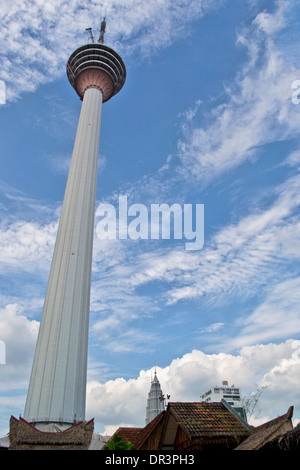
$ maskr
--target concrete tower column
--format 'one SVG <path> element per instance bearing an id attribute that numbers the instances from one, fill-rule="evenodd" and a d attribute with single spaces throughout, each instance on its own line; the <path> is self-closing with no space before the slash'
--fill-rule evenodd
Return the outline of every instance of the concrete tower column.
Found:
<path id="1" fill-rule="evenodd" d="M 126 70 L 122 59 L 114 50 L 103 44 L 93 42 L 79 47 L 70 57 L 67 64 L 68 79 L 82 101 L 82 105 L 58 230 L 50 272 L 25 408 L 24 419 L 32 424 L 42 426 L 46 423 L 56 423 L 68 426 L 85 420 L 87 362 L 92 256 L 98 153 L 102 104 L 119 92 L 125 82 Z"/>
<path id="2" fill-rule="evenodd" d="M 98 154 L 102 100 L 102 93 L 99 88 L 91 87 L 86 89 L 83 100 L 61 215 L 49 278 L 40 328 L 24 416 L 28 422 L 56 422 L 71 423 L 85 419 L 85 395 L 87 364 L 87 354 L 92 253 Z"/>

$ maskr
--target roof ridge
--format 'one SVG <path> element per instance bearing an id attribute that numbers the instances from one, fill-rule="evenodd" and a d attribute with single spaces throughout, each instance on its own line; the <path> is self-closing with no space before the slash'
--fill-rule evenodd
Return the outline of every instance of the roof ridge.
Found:
<path id="1" fill-rule="evenodd" d="M 273 420 L 271 420 L 256 427 L 255 430 L 260 430 L 264 428 L 266 429 L 273 426 L 281 423 L 281 421 L 287 420 L 292 418 L 293 414 L 293 411 L 294 407 L 292 406 L 290 406 L 287 412 L 287 413 L 284 414 L 272 419 Z"/>
<path id="2" fill-rule="evenodd" d="M 137 451 L 140 447 L 150 435 L 152 431 L 160 421 L 165 415 L 165 410 L 163 410 L 151 421 L 143 428 L 141 428 L 141 431 L 136 441 L 135 447 Z"/>

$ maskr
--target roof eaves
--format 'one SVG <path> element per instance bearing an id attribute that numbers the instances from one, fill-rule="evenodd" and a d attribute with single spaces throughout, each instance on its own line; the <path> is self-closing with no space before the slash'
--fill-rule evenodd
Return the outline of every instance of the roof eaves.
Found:
<path id="1" fill-rule="evenodd" d="M 172 414 L 176 420 L 177 424 L 181 427 L 184 432 L 189 439 L 192 440 L 192 436 L 185 424 L 179 419 L 181 419 L 176 412 L 173 406 L 171 406 L 177 403 L 169 403 L 169 410 L 170 414 Z"/>
<path id="2" fill-rule="evenodd" d="M 149 437 L 156 427 L 161 421 L 165 416 L 166 411 L 162 411 L 149 423 L 143 428 L 142 429 L 137 439 L 135 447 L 137 451 L 142 446 Z"/>
<path id="3" fill-rule="evenodd" d="M 222 398 L 221 402 L 226 409 L 233 414 L 238 421 L 252 434 L 254 432 L 253 427 L 248 424 L 236 410 L 235 411 L 227 401 Z"/>
<path id="4" fill-rule="evenodd" d="M 270 441 L 274 435 L 280 428 L 285 422 L 290 421 L 293 415 L 293 405 L 288 409 L 287 413 L 271 420 L 253 429 L 254 432 L 234 450 L 256 450 L 266 444 L 266 442 Z"/>

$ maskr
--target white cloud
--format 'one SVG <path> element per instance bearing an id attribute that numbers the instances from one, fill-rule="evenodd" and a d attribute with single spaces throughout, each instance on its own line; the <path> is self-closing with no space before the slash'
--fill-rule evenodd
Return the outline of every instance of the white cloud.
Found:
<path id="1" fill-rule="evenodd" d="M 51 259 L 54 246 L 57 229 L 57 222 L 42 225 L 35 223 L 24 221 L 20 221 L 9 225 L 8 227 L 0 228 L 0 251 L 1 271 L 5 271 L 8 269 L 14 269 L 34 272 L 35 271 L 49 269 Z"/>
<path id="2" fill-rule="evenodd" d="M 101 340 L 101 348 L 112 353 L 119 353 L 132 351 L 139 352 L 152 351 L 156 343 L 160 341 L 159 333 L 146 331 L 137 327 L 137 322 L 152 317 L 161 308 L 152 296 L 142 295 L 136 294 L 133 289 L 128 288 L 124 282 L 122 271 L 126 274 L 127 268 L 117 268 L 110 270 L 109 265 L 100 272 L 97 272 L 97 278 L 92 284 L 91 307 L 91 338 L 97 342 Z"/>
<path id="3" fill-rule="evenodd" d="M 254 24 L 258 25 L 259 29 L 264 32 L 269 36 L 274 36 L 274 34 L 279 32 L 283 30 L 287 25 L 284 16 L 285 10 L 289 8 L 289 2 L 283 1 L 281 0 L 276 2 L 277 8 L 273 14 L 264 11 L 258 14 L 254 21 Z"/>
<path id="4" fill-rule="evenodd" d="M 6 85 L 4 81 L 2 80 L 0 80 L 0 105 L 6 104 Z"/>
<path id="5" fill-rule="evenodd" d="M 222 322 L 217 322 L 199 330 L 198 332 L 201 334 L 209 333 L 217 331 L 224 326 L 224 323 Z"/>
<path id="6" fill-rule="evenodd" d="M 107 240 L 99 240 L 95 237 L 94 249 L 92 295 L 91 294 L 92 330 L 95 339 L 101 337 L 104 348 L 114 350 L 152 349 L 157 341 L 161 340 L 160 336 L 146 337 L 144 331 L 139 331 L 133 326 L 135 321 L 153 317 L 163 310 L 165 304 L 171 305 L 183 300 L 202 298 L 207 300 L 222 301 L 222 295 L 243 297 L 257 293 L 258 286 L 261 293 L 269 291 L 266 285 L 279 286 L 279 280 L 287 277 L 289 263 L 300 257 L 300 242 L 299 233 L 300 221 L 297 212 L 300 202 L 299 196 L 300 176 L 290 178 L 283 184 L 273 190 L 273 203 L 263 210 L 255 210 L 238 221 L 219 230 L 205 245 L 203 249 L 195 253 L 190 253 L 182 249 L 170 247 L 152 250 L 150 241 L 145 253 L 135 241 Z M 35 224 L 24 221 L 10 224 L 0 230 L 0 251 L 3 270 L 26 271 L 33 274 L 42 269 L 44 273 L 48 273 L 54 245 L 57 226 L 53 221 L 48 224 Z M 262 337 L 255 332 L 253 341 L 271 339 L 282 331 L 288 337 L 288 330 L 279 327 L 282 317 L 280 316 L 267 336 L 268 329 L 256 329 Z M 138 289 L 155 281 L 163 282 L 164 287 L 162 291 L 153 289 L 150 296 L 145 290 L 142 295 Z M 130 334 L 124 335 L 123 327 L 125 320 Z M 294 321 L 293 326 L 298 329 L 299 325 Z M 110 339 L 113 331 L 115 340 Z M 246 338 L 246 327 L 244 333 Z"/>
<path id="7" fill-rule="evenodd" d="M 226 172 L 257 156 L 259 147 L 274 141 L 279 141 L 299 135 L 300 121 L 299 109 L 292 102 L 291 98 L 292 92 L 291 85 L 299 73 L 292 64 L 285 61 L 285 57 L 280 54 L 273 33 L 278 33 L 285 27 L 284 13 L 290 2 L 280 2 L 274 14 L 264 12 L 259 14 L 253 22 L 252 26 L 238 33 L 237 44 L 246 47 L 248 51 L 248 57 L 243 68 L 237 76 L 235 82 L 225 88 L 226 101 L 206 113 L 206 120 L 209 124 L 205 127 L 198 127 L 194 119 L 189 116 L 182 126 L 183 136 L 178 145 L 178 150 L 182 163 L 182 173 L 187 177 L 193 177 L 206 183 Z"/>
<path id="8" fill-rule="evenodd" d="M 251 213 L 242 217 L 234 224 L 230 224 L 221 229 L 205 243 L 204 248 L 198 252 L 190 253 L 183 249 L 170 247 L 152 250 L 149 243 L 147 252 L 140 253 L 136 250 L 135 257 L 131 256 L 134 251 L 132 243 L 128 250 L 126 263 L 124 263 L 127 253 L 123 250 L 120 265 L 110 259 L 112 269 L 105 274 L 111 279 L 111 285 L 119 285 L 131 292 L 138 287 L 154 281 L 163 281 L 165 285 L 174 282 L 174 287 L 165 290 L 165 301 L 170 304 L 186 299 L 199 298 L 209 294 L 220 296 L 224 294 L 229 295 L 246 295 L 255 292 L 258 286 L 262 287 L 270 280 L 277 281 L 277 273 L 274 268 L 283 273 L 291 260 L 298 259 L 300 252 L 299 226 L 300 222 L 297 211 L 300 203 L 299 195 L 300 177 L 296 176 L 288 179 L 281 185 L 273 189 L 273 203 L 264 209 L 253 208 Z M 119 255 L 118 251 L 115 261 Z M 109 279 L 105 277 L 104 282 Z"/>
<path id="9" fill-rule="evenodd" d="M 295 359 L 295 342 L 290 340 L 280 344 L 255 345 L 242 348 L 238 354 L 234 355 L 221 353 L 212 355 L 196 350 L 172 361 L 168 366 L 156 369 L 163 393 L 171 395 L 170 401 L 199 401 L 202 393 L 211 386 L 221 384 L 222 380 L 227 380 L 231 384 L 241 387 L 243 397 L 248 396 L 258 388 L 263 386 L 267 387 L 261 398 L 260 405 L 266 421 L 286 412 L 290 405 L 295 406 L 294 418 L 299 419 L 300 403 L 297 391 L 297 384 L 300 378 L 300 361 Z M 102 383 L 95 380 L 89 382 L 87 390 L 87 413 L 89 417 L 95 417 L 98 425 L 102 424 L 103 428 L 98 432 L 103 432 L 104 427 L 111 434 L 119 425 L 144 426 L 145 413 L 147 396 L 150 388 L 152 370 L 140 372 L 136 379 L 129 379 L 119 378 Z M 288 395 L 281 392 L 287 389 L 284 380 L 288 380 Z M 277 375 L 280 368 L 280 379 Z"/>
<path id="10" fill-rule="evenodd" d="M 123 326 L 123 331 L 120 333 L 120 329 L 116 337 L 114 336 L 110 336 L 108 341 L 102 345 L 103 349 L 109 350 L 110 353 L 126 353 L 134 351 L 136 354 L 145 353 L 155 350 L 155 343 L 158 342 L 157 335 L 155 332 L 143 331 L 136 328 L 130 328 L 126 327 L 124 330 L 124 325 L 127 326 L 127 322 L 124 321 L 119 323 L 118 327 Z M 115 330 L 113 334 L 115 336 Z"/>
<path id="11" fill-rule="evenodd" d="M 218 232 L 200 253 L 187 255 L 183 264 L 178 264 L 177 268 L 181 271 L 183 285 L 185 272 L 194 274 L 191 278 L 189 275 L 185 286 L 176 288 L 168 292 L 170 302 L 175 302 L 180 299 L 198 297 L 211 292 L 218 294 L 227 293 L 251 292 L 252 288 L 256 289 L 258 284 L 263 285 L 269 279 L 277 276 L 273 269 L 284 269 L 284 265 L 291 259 L 297 259 L 299 255 L 299 216 L 295 214 L 299 205 L 299 188 L 300 180 L 298 176 L 287 180 L 278 190 L 279 195 L 273 204 L 265 210 L 261 210 L 241 218 L 237 224 L 225 227 Z M 164 269 L 167 274 L 169 267 L 167 256 L 164 260 L 156 260 Z"/>
<path id="12" fill-rule="evenodd" d="M 235 330 L 226 334 L 229 338 L 225 345 L 220 332 L 229 326 L 218 321 L 199 331 L 213 334 L 214 343 L 229 349 L 248 344 L 286 338 L 300 331 L 293 293 L 293 284 L 298 282 L 297 274 L 290 274 L 290 264 L 298 261 L 300 254 L 299 220 L 300 191 L 300 177 L 296 175 L 287 179 L 284 183 L 274 187 L 269 193 L 270 204 L 260 208 L 259 201 L 248 215 L 241 216 L 239 220 L 222 228 L 206 241 L 203 249 L 198 252 L 191 253 L 179 248 L 153 246 L 149 240 L 147 245 L 140 246 L 136 241 L 106 240 L 95 239 L 91 309 L 93 313 L 91 319 L 94 338 L 100 338 L 104 349 L 114 351 L 128 351 L 152 349 L 156 342 L 162 342 L 161 333 L 154 337 L 144 336 L 144 331 L 137 331 L 135 325 L 136 321 L 153 317 L 155 319 L 164 308 L 192 300 L 203 301 L 202 305 L 216 305 L 233 298 L 248 299 L 259 294 L 260 299 L 265 298 L 264 304 L 259 308 L 256 321 L 254 313 L 246 319 L 249 312 L 241 313 L 239 323 L 234 324 Z M 288 311 L 289 322 L 285 325 L 285 308 L 283 303 L 284 293 L 289 306 Z M 277 305 L 276 316 L 266 316 L 272 302 Z M 125 322 L 129 331 L 136 334 L 123 335 L 123 328 Z M 278 295 L 281 291 L 282 296 L 280 304 Z"/>
<path id="13" fill-rule="evenodd" d="M 205 388 L 226 379 L 242 387 L 244 394 L 249 394 L 259 385 L 268 385 L 263 402 L 267 420 L 286 410 L 290 403 L 299 406 L 298 398 L 294 391 L 300 374 L 294 342 L 253 346 L 257 341 L 264 342 L 289 337 L 300 332 L 298 306 L 299 277 L 287 278 L 286 265 L 300 256 L 300 221 L 298 212 L 300 179 L 296 176 L 274 191 L 274 202 L 267 208 L 253 208 L 252 213 L 219 230 L 198 253 L 187 253 L 184 249 L 156 248 L 143 253 L 135 243 L 94 240 L 92 303 L 92 339 L 101 338 L 103 350 L 114 352 L 147 351 L 162 339 L 132 326 L 137 318 L 149 318 L 167 303 L 171 304 L 201 297 L 222 299 L 222 294 L 246 296 L 260 289 L 261 294 L 265 293 L 264 301 L 246 318 L 242 315 L 225 345 L 219 336 L 227 325 L 222 322 L 214 322 L 200 332 L 213 334 L 217 342 L 229 350 L 246 345 L 236 354 L 207 354 L 196 350 L 173 361 L 170 365 L 158 370 L 164 393 L 171 393 L 171 400 L 197 400 Z M 299 134 L 299 108 L 291 103 L 291 85 L 297 71 L 287 65 L 277 51 L 272 40 L 274 32 L 280 31 L 284 24 L 283 10 L 279 8 L 275 14 L 259 14 L 250 31 L 241 31 L 238 42 L 248 48 L 248 61 L 232 86 L 227 88 L 227 102 L 215 108 L 209 115 L 211 125 L 204 129 L 194 127 L 199 103 L 186 114 L 185 140 L 180 143 L 182 162 L 189 164 L 195 177 L 206 180 L 238 165 L 255 155 L 257 146 Z M 93 10 L 74 1 L 15 0 L 9 3 L 0 1 L 3 28 L 0 33 L 0 40 L 8 43 L 0 76 L 9 87 L 9 99 L 14 99 L 26 90 L 33 90 L 42 83 L 61 76 L 64 72 L 67 51 L 83 40 L 85 28 L 99 20 L 103 13 L 101 5 L 96 3 Z M 202 14 L 202 6 L 221 5 L 222 2 L 194 2 L 141 1 L 133 3 L 119 0 L 115 3 L 104 1 L 104 8 L 109 20 L 107 37 L 122 51 L 148 53 L 150 44 L 155 48 L 167 46 L 174 38 L 173 34 L 184 34 L 176 28 L 185 13 L 185 22 Z M 150 384 L 150 371 L 141 371 L 139 378 L 127 380 L 120 378 L 106 382 L 88 381 L 88 415 L 94 416 L 106 426 L 117 426 L 121 424 L 143 425 L 147 395 Z M 49 268 L 57 226 L 54 215 L 51 223 L 45 224 L 22 221 L 2 225 L 0 232 L 0 257 L 3 268 L 35 272 L 39 269 Z M 33 350 L 38 323 L 26 318 L 24 308 L 10 305 L 0 311 L 1 328 L 10 350 L 10 357 L 28 359 Z M 17 389 L 25 380 L 24 362 L 19 361 L 0 371 L 7 373 L 6 386 Z M 171 178 L 162 185 L 158 178 L 144 178 L 149 194 L 167 194 Z M 154 282 L 164 283 L 165 296 L 150 294 L 139 288 Z M 285 163 L 298 165 L 299 155 L 295 151 Z M 273 291 L 265 285 L 272 280 Z M 22 341 L 16 344 L 19 333 Z M 165 169 L 169 169 L 170 157 Z M 123 327 L 126 320 L 126 333 Z"/>
<path id="14" fill-rule="evenodd" d="M 208 8 L 222 6 L 222 0 L 194 0 L 189 2 L 162 0 L 137 0 L 133 1 L 123 0 L 81 3 L 76 0 L 54 0 L 50 1 L 34 0 L 10 0 L 9 4 L 5 1 L 1 2 L 0 15 L 1 25 L 0 42 L 6 46 L 1 55 L 2 62 L 0 73 L 0 77 L 7 85 L 7 101 L 14 100 L 24 92 L 32 92 L 40 85 L 56 79 L 65 73 L 65 65 L 68 57 L 76 46 L 88 41 L 88 36 L 85 29 L 91 27 L 95 28 L 94 34 L 97 40 L 99 27 L 103 16 L 107 18 L 106 42 L 123 54 L 137 53 L 144 55 L 151 55 L 157 50 L 168 45 L 176 38 L 185 33 L 188 23 L 202 16 Z"/>
<path id="15" fill-rule="evenodd" d="M 230 348 L 240 347 L 241 345 L 254 344 L 258 342 L 266 342 L 282 338 L 287 338 L 300 334 L 300 278 L 293 278 L 281 282 L 269 289 L 270 291 L 265 300 L 245 319 L 241 320 L 241 327 L 236 338 L 227 337 L 226 342 L 227 348 L 230 343 Z"/>
<path id="16" fill-rule="evenodd" d="M 29 377 L 30 369 L 39 326 L 37 321 L 28 319 L 24 310 L 18 304 L 10 304 L 0 309 L 0 330 L 1 340 L 4 341 L 6 349 L 6 364 L 1 366 L 0 372 L 1 376 L 0 385 L 1 392 L 8 390 L 19 389 L 27 385 Z"/>

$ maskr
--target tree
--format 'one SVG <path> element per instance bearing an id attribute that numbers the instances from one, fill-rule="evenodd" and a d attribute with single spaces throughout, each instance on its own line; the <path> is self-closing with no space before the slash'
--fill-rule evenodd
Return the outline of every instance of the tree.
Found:
<path id="1" fill-rule="evenodd" d="M 256 410 L 256 414 L 258 411 L 258 415 L 261 411 L 258 406 L 258 402 L 260 397 L 263 392 L 267 387 L 268 386 L 262 386 L 256 389 L 256 391 L 252 393 L 250 397 L 246 397 L 242 399 L 244 410 L 245 408 L 246 414 L 248 419 L 253 416 L 253 415 Z"/>
<path id="2" fill-rule="evenodd" d="M 130 442 L 124 442 L 122 437 L 115 434 L 112 439 L 109 440 L 106 444 L 106 450 L 132 450 L 134 449 L 134 445 Z"/>

